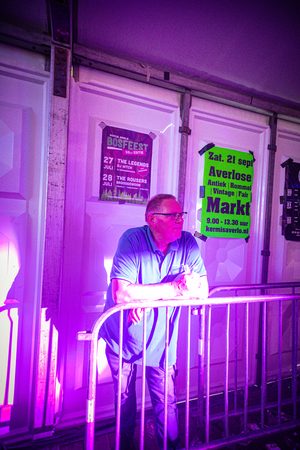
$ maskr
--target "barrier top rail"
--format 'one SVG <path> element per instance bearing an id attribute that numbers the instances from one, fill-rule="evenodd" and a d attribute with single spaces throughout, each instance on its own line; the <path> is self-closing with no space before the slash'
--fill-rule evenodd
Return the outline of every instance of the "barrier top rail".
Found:
<path id="1" fill-rule="evenodd" d="M 273 283 L 253 284 L 235 285 L 217 286 L 210 288 L 209 292 L 209 296 L 221 291 L 233 291 L 248 290 L 277 289 L 281 288 L 282 289 L 290 289 L 299 288 L 300 290 L 300 282 L 286 282 L 282 283 Z"/>
<path id="2" fill-rule="evenodd" d="M 277 301 L 291 301 L 300 299 L 300 292 L 299 294 L 263 295 L 254 296 L 224 297 L 210 297 L 203 299 L 196 298 L 187 300 L 186 299 L 174 300 L 171 299 L 145 302 L 141 303 L 137 301 L 124 304 L 118 304 L 111 307 L 101 314 L 98 320 L 94 324 L 91 331 L 84 331 L 78 332 L 77 336 L 78 340 L 92 340 L 97 338 L 100 328 L 106 319 L 116 312 L 129 309 L 134 309 L 138 307 L 143 309 L 161 307 L 173 307 L 190 306 L 199 307 L 209 305 L 224 305 L 238 303 L 251 303 Z"/>

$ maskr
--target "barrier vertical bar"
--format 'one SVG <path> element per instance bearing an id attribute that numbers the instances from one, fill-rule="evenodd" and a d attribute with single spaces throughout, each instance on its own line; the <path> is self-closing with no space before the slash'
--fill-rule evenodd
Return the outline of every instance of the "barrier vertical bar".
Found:
<path id="1" fill-rule="evenodd" d="M 264 427 L 265 421 L 266 397 L 266 314 L 267 306 L 266 302 L 263 302 L 262 313 L 262 353 L 261 357 L 262 361 L 261 368 L 261 403 L 261 428 L 263 431 Z"/>
<path id="2" fill-rule="evenodd" d="M 295 378 L 294 391 L 295 395 L 294 402 L 294 421 L 296 420 L 297 414 L 297 373 L 298 363 L 297 365 L 298 357 L 298 342 L 299 336 L 298 331 L 299 311 L 299 300 L 295 300 L 295 369 L 294 367 L 295 374 Z"/>
<path id="3" fill-rule="evenodd" d="M 234 366 L 234 410 L 237 411 L 237 378 L 238 378 L 237 374 L 237 370 L 238 350 L 237 352 L 238 344 L 238 306 L 239 305 L 235 304 L 235 348 L 234 353 L 235 357 Z"/>
<path id="4" fill-rule="evenodd" d="M 212 311 L 211 305 L 208 305 L 208 315 L 207 336 L 207 349 L 206 353 L 207 357 L 206 372 L 206 414 L 205 435 L 205 441 L 208 446 L 209 440 L 209 408 L 210 404 L 209 404 L 210 382 L 210 354 L 211 332 L 211 309 Z"/>
<path id="5" fill-rule="evenodd" d="M 199 416 L 198 417 L 197 424 L 201 429 L 203 426 L 204 418 L 204 360 L 205 338 L 205 306 L 201 306 L 199 309 L 199 326 L 198 349 L 198 368 L 199 372 L 198 377 L 198 391 L 197 408 Z"/>
<path id="6" fill-rule="evenodd" d="M 187 308 L 188 312 L 187 325 L 187 329 L 188 333 L 187 338 L 187 364 L 186 368 L 187 372 L 186 377 L 186 398 L 185 419 L 185 448 L 188 449 L 189 445 L 189 402 L 190 380 L 190 345 L 191 323 L 191 308 L 189 305 Z"/>
<path id="7" fill-rule="evenodd" d="M 293 421 L 296 421 L 297 415 L 297 354 L 298 332 L 298 303 L 297 299 L 292 301 L 293 311 L 293 318 L 292 341 L 293 348 L 292 353 L 292 390 L 293 410 Z"/>
<path id="8" fill-rule="evenodd" d="M 147 312 L 145 308 L 143 311 L 143 337 L 142 370 L 142 390 L 141 401 L 140 430 L 140 450 L 144 449 L 145 424 L 145 383 L 146 361 L 146 318 Z"/>
<path id="9" fill-rule="evenodd" d="M 245 305 L 245 381 L 244 402 L 244 429 L 245 435 L 247 432 L 247 427 L 248 419 L 247 415 L 248 411 L 248 394 L 249 372 L 249 360 L 248 362 L 249 354 L 249 304 L 248 301 Z"/>
<path id="10" fill-rule="evenodd" d="M 165 370 L 164 403 L 164 427 L 163 446 L 164 450 L 167 450 L 167 421 L 168 405 L 167 401 L 168 393 L 168 359 L 169 337 L 169 307 L 166 307 L 166 323 L 165 344 Z"/>
<path id="11" fill-rule="evenodd" d="M 88 389 L 87 403 L 86 420 L 86 450 L 94 450 L 94 441 L 95 419 L 95 408 L 96 386 L 96 374 L 97 366 L 96 368 L 97 347 L 97 343 L 96 339 L 91 339 L 90 344 L 89 362 L 89 366 Z"/>
<path id="12" fill-rule="evenodd" d="M 225 357 L 225 387 L 224 391 L 225 411 L 225 435 L 227 439 L 229 436 L 228 413 L 228 392 L 229 370 L 229 334 L 230 312 L 230 304 L 226 304 L 226 336 Z"/>
<path id="13" fill-rule="evenodd" d="M 282 381 L 281 377 L 282 367 L 282 301 L 279 301 L 278 306 L 279 310 L 278 317 L 278 423 L 280 426 L 281 422 L 281 409 Z"/>
<path id="14" fill-rule="evenodd" d="M 122 370 L 122 365 L 123 343 L 123 326 L 124 316 L 123 318 L 124 311 L 122 310 L 120 311 L 119 326 L 119 358 L 118 377 L 118 381 L 117 404 L 116 427 L 116 445 L 115 450 L 119 450 L 120 442 L 120 433 L 121 411 L 121 392 Z"/>

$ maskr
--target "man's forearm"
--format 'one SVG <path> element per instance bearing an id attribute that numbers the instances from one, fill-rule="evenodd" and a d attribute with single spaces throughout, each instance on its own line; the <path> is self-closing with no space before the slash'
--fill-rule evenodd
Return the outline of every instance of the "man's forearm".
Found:
<path id="1" fill-rule="evenodd" d="M 124 280 L 120 280 L 116 279 L 112 280 L 112 292 L 115 303 L 128 303 L 133 301 L 137 301 L 140 303 L 144 303 L 148 301 L 154 301 L 162 299 L 187 298 L 206 298 L 208 294 L 207 277 L 196 274 L 182 274 L 180 278 L 170 282 L 145 285 L 130 283 Z"/>
<path id="2" fill-rule="evenodd" d="M 129 284 L 121 289 L 115 289 L 113 293 L 113 297 L 116 303 L 128 303 L 133 301 L 137 301 L 140 303 L 144 303 L 148 301 L 153 301 L 163 299 L 169 299 L 176 298 L 178 294 L 176 287 L 176 282 L 169 282 L 167 283 L 162 283 L 146 285 L 138 284 Z"/>

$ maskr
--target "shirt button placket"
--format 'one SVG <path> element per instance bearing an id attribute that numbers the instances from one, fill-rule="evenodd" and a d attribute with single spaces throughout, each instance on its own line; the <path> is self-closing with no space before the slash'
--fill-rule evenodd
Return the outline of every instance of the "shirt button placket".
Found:
<path id="1" fill-rule="evenodd" d="M 162 261 L 161 268 L 161 279 L 162 279 L 167 275 L 167 271 L 168 265 L 169 257 L 167 254 Z"/>

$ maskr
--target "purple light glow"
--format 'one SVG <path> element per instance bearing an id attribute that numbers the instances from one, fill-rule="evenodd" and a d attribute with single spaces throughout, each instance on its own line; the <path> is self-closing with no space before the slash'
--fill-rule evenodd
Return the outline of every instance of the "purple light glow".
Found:
<path id="1" fill-rule="evenodd" d="M 1 344 L 0 351 L 0 358 L 1 362 L 0 369 L 0 401 L 1 409 L 0 418 L 1 422 L 6 422 L 10 420 L 11 408 L 14 401 L 16 364 L 17 350 L 18 326 L 19 322 L 18 309 L 18 301 L 13 299 L 7 299 L 7 295 L 20 269 L 19 253 L 17 236 L 10 216 L 1 216 L 0 221 L 1 232 L 0 233 L 0 340 Z M 10 307 L 11 303 L 16 307 Z"/>

